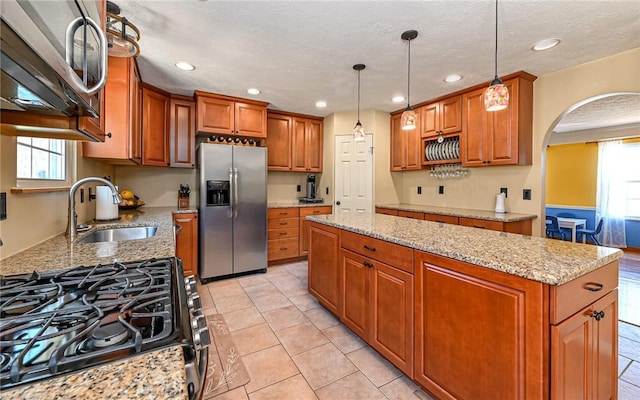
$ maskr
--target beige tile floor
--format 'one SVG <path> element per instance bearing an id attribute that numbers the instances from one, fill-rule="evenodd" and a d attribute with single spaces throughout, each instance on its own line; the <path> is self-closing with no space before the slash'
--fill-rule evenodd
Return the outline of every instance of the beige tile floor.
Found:
<path id="1" fill-rule="evenodd" d="M 271 267 L 266 274 L 257 274 L 213 282 L 199 287 L 205 314 L 220 313 L 224 315 L 251 379 L 248 384 L 217 396 L 215 400 L 266 400 L 307 399 L 348 400 L 352 399 L 429 400 L 430 396 L 424 392 L 323 308 L 307 291 L 307 263 L 307 261 Z M 640 327 L 620 322 L 619 341 L 619 400 L 640 399 Z"/>

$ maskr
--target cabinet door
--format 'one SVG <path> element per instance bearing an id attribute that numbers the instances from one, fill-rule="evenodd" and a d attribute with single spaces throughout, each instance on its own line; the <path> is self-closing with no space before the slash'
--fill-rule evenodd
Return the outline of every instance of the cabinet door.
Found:
<path id="1" fill-rule="evenodd" d="M 407 157 L 405 161 L 405 166 L 404 170 L 417 170 L 421 169 L 422 149 L 420 137 L 420 132 L 417 128 L 412 130 L 406 131 L 400 131 L 405 133 L 404 142 Z"/>
<path id="2" fill-rule="evenodd" d="M 78 117 L 77 127 L 79 131 L 87 132 L 97 138 L 102 142 L 104 142 L 106 138 L 105 135 L 105 122 L 106 118 L 105 109 L 105 89 L 103 88 L 100 92 L 100 109 L 99 111 L 100 115 L 98 118 L 90 117 Z"/>
<path id="3" fill-rule="evenodd" d="M 308 255 L 309 249 L 309 221 L 306 220 L 304 216 L 300 217 L 299 229 L 299 255 L 301 256 Z"/>
<path id="4" fill-rule="evenodd" d="M 142 164 L 156 166 L 169 166 L 169 131 L 168 126 L 169 108 L 170 102 L 169 97 L 162 94 L 143 87 L 143 100 L 142 98 L 143 110 L 142 128 L 143 136 L 143 155 Z"/>
<path id="5" fill-rule="evenodd" d="M 141 112 L 142 108 L 141 79 L 135 60 L 132 58 L 127 58 L 129 61 L 129 90 L 129 158 L 139 164 L 142 162 L 142 117 Z"/>
<path id="6" fill-rule="evenodd" d="M 258 138 L 267 138 L 267 110 L 265 106 L 236 102 L 235 105 L 235 112 L 234 129 L 233 131 L 234 135 Z"/>
<path id="7" fill-rule="evenodd" d="M 173 218 L 175 223 L 181 227 L 180 232 L 176 234 L 176 256 L 182 260 L 184 272 L 185 276 L 192 275 L 196 275 L 198 272 L 198 253 L 197 249 L 198 237 L 198 231 L 197 214 L 193 213 L 186 213 L 182 214 L 174 214 Z"/>
<path id="8" fill-rule="evenodd" d="M 204 96 L 197 96 L 197 131 L 203 133 L 232 135 L 234 132 L 234 118 L 235 106 L 234 101 Z"/>
<path id="9" fill-rule="evenodd" d="M 339 317 L 341 306 L 340 301 L 342 295 L 339 253 L 339 232 L 337 229 L 310 222 L 309 232 L 310 248 L 308 264 L 308 284 L 309 292 L 314 295 L 323 306 Z"/>
<path id="10" fill-rule="evenodd" d="M 439 103 L 436 102 L 425 106 L 421 107 L 421 112 L 420 119 L 422 128 L 421 137 L 424 138 L 436 136 L 438 135 L 439 125 Z"/>
<path id="11" fill-rule="evenodd" d="M 491 165 L 507 165 L 518 164 L 518 150 L 519 146 L 518 139 L 518 88 L 517 79 L 505 82 L 509 91 L 510 100 L 509 105 L 506 109 L 488 113 L 490 126 L 488 130 L 489 137 L 486 144 L 487 147 L 485 153 L 486 161 Z"/>
<path id="12" fill-rule="evenodd" d="M 449 134 L 459 132 L 462 130 L 462 103 L 461 96 L 456 96 L 449 99 L 442 100 L 439 104 L 439 130 L 441 130 L 443 134 Z"/>
<path id="13" fill-rule="evenodd" d="M 342 322 L 365 341 L 369 342 L 370 322 L 370 272 L 373 265 L 371 261 L 357 254 L 345 250 L 341 250 L 341 268 L 342 290 L 343 294 L 340 317 Z"/>
<path id="14" fill-rule="evenodd" d="M 290 171 L 292 165 L 291 161 L 292 131 L 292 117 L 276 114 L 268 114 L 267 121 L 267 136 L 268 170 L 279 171 Z"/>
<path id="15" fill-rule="evenodd" d="M 617 399 L 618 363 L 618 291 L 614 290 L 606 296 L 593 304 L 594 311 L 602 312 L 602 317 L 598 322 L 596 319 L 596 328 L 593 337 L 594 341 L 592 346 L 593 350 L 593 386 L 594 399 Z"/>
<path id="16" fill-rule="evenodd" d="M 370 345 L 408 376 L 413 379 L 414 324 L 413 305 L 414 290 L 413 285 L 413 275 L 379 262 L 373 262 L 371 289 L 371 320 Z M 345 298 L 348 293 L 345 289 Z"/>
<path id="17" fill-rule="evenodd" d="M 484 107 L 484 93 L 485 89 L 480 89 L 463 95 L 462 99 L 463 105 L 463 114 L 462 134 L 460 140 L 462 165 L 467 166 L 480 166 L 485 165 L 485 156 L 484 149 L 486 145 L 488 125 L 488 114 Z"/>
<path id="18" fill-rule="evenodd" d="M 305 143 L 307 148 L 306 151 L 308 157 L 307 166 L 307 171 L 312 172 L 322 172 L 323 136 L 323 122 L 316 120 L 307 120 L 306 133 L 307 137 Z"/>
<path id="19" fill-rule="evenodd" d="M 391 136 L 390 140 L 391 154 L 391 165 L 390 167 L 391 171 L 402 171 L 404 168 L 405 153 L 403 135 L 404 132 L 401 128 L 401 114 L 391 116 Z"/>
<path id="20" fill-rule="evenodd" d="M 306 121 L 307 120 L 293 117 L 293 139 L 291 155 L 292 159 L 292 171 L 300 171 L 305 172 L 307 167 L 306 160 L 307 160 L 306 131 Z"/>
<path id="21" fill-rule="evenodd" d="M 195 142 L 196 138 L 195 125 L 195 105 L 193 101 L 177 99 L 171 99 L 170 104 L 170 167 L 195 168 Z"/>

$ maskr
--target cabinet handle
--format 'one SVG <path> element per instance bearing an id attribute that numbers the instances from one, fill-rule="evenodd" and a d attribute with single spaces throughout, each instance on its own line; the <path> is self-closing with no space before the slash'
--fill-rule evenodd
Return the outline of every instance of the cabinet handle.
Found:
<path id="1" fill-rule="evenodd" d="M 482 226 L 474 225 L 475 228 L 484 229 L 486 229 L 486 227 Z"/>
<path id="2" fill-rule="evenodd" d="M 604 311 L 598 311 L 600 312 L 592 311 L 589 316 L 596 319 L 598 321 L 599 321 L 606 316 L 605 315 Z"/>
<path id="3" fill-rule="evenodd" d="M 283 226 L 287 225 L 289 223 L 285 222 L 281 222 L 280 225 Z"/>
<path id="4" fill-rule="evenodd" d="M 110 132 L 108 132 L 105 136 L 109 138 L 112 138 L 112 133 Z"/>
<path id="5" fill-rule="evenodd" d="M 286 215 L 289 213 L 285 212 L 280 212 L 280 215 Z"/>
<path id="6" fill-rule="evenodd" d="M 364 245 L 364 248 L 370 251 L 376 251 L 376 248 L 374 247 L 370 247 L 366 245 Z"/>
<path id="7" fill-rule="evenodd" d="M 287 247 L 283 247 L 285 248 L 280 248 L 281 251 L 284 251 L 288 249 Z"/>
<path id="8" fill-rule="evenodd" d="M 372 268 L 373 266 L 374 265 L 366 261 L 362 263 L 364 264 L 363 265 L 369 268 Z"/>
<path id="9" fill-rule="evenodd" d="M 287 234 L 286 232 L 282 232 L 278 234 L 281 236 L 283 236 Z"/>
<path id="10" fill-rule="evenodd" d="M 175 235 L 180 234 L 182 230 L 182 226 L 181 225 L 176 223 L 174 226 L 175 226 Z"/>
<path id="11" fill-rule="evenodd" d="M 591 282 L 585 284 L 585 289 L 589 290 L 590 291 L 595 292 L 599 291 L 603 289 L 603 284 L 599 283 Z"/>

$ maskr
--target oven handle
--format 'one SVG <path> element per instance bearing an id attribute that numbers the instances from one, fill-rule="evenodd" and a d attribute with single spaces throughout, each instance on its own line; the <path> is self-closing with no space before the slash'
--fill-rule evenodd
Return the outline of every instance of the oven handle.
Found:
<path id="1" fill-rule="evenodd" d="M 206 377 L 207 368 L 208 362 L 208 350 L 209 349 L 205 348 L 199 351 L 199 363 L 198 368 L 200 380 L 200 387 L 198 393 L 196 393 L 193 400 L 197 400 L 202 394 Z"/>
<path id="2" fill-rule="evenodd" d="M 85 20 L 91 26 L 98 35 L 100 48 L 100 78 L 96 85 L 90 88 L 86 86 L 84 82 L 74 73 L 70 74 L 71 82 L 78 91 L 91 95 L 97 92 L 105 86 L 107 78 L 107 51 L 108 45 L 106 35 L 98 24 L 90 18 L 78 17 L 69 24 L 66 31 L 66 61 L 73 70 L 74 34 L 80 26 L 84 25 Z M 83 55 L 86 59 L 86 51 Z"/>

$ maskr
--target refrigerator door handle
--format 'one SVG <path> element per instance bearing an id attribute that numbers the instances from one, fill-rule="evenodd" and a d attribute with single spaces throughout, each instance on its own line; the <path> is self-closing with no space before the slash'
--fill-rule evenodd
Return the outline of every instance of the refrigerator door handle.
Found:
<path id="1" fill-rule="evenodd" d="M 237 218 L 238 197 L 238 170 L 237 168 L 233 168 L 234 174 L 234 181 L 233 185 L 234 195 L 234 208 L 233 206 L 234 212 L 234 218 Z"/>
<path id="2" fill-rule="evenodd" d="M 229 179 L 230 188 L 229 193 L 230 197 L 228 215 L 229 218 L 233 218 L 234 202 L 235 204 L 234 192 L 235 184 L 233 178 L 233 168 L 230 167 L 229 169 L 228 167 Z"/>

